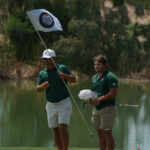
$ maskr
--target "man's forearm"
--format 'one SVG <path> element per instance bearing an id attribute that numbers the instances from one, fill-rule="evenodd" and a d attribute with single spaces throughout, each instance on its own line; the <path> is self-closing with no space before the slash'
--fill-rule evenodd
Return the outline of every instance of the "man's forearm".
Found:
<path id="1" fill-rule="evenodd" d="M 66 79 L 71 83 L 75 83 L 76 81 L 76 79 L 74 75 L 67 75 L 67 78 Z"/>
<path id="2" fill-rule="evenodd" d="M 71 83 L 75 83 L 76 81 L 76 79 L 74 75 L 65 74 L 61 72 L 60 71 L 59 75 L 61 79 L 64 79 L 70 82 Z"/>
<path id="3" fill-rule="evenodd" d="M 49 88 L 49 84 L 47 80 L 46 82 L 44 82 L 36 87 L 38 92 L 41 92 L 48 88 Z"/>
<path id="4" fill-rule="evenodd" d="M 98 98 L 99 103 L 100 102 L 104 100 L 109 100 L 114 98 L 115 96 L 116 98 L 117 92 L 117 88 L 114 88 L 110 90 L 107 94 L 102 96 Z"/>
<path id="5" fill-rule="evenodd" d="M 38 92 L 40 92 L 44 91 L 44 87 L 43 89 L 42 85 L 38 85 L 36 88 Z"/>

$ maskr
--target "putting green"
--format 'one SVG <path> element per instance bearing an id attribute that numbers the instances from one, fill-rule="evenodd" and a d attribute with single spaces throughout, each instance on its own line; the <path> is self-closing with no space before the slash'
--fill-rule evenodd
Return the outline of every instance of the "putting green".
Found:
<path id="1" fill-rule="evenodd" d="M 57 148 L 50 148 L 36 147 L 28 147 L 30 148 L 26 147 L 0 147 L 0 150 L 57 150 Z M 70 148 L 67 150 L 99 150 L 99 148 Z M 120 149 L 116 149 L 114 150 L 118 150 Z"/>

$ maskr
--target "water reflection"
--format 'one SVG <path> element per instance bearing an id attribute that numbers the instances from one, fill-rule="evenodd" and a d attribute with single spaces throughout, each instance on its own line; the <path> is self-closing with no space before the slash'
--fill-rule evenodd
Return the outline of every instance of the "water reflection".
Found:
<path id="1" fill-rule="evenodd" d="M 45 107 L 46 102 L 44 93 L 38 94 L 35 89 L 35 85 L 36 81 L 0 81 L 1 86 L 0 87 L 0 147 L 4 146 L 5 147 L 13 146 L 20 147 L 18 146 L 36 147 L 40 146 L 47 147 L 51 147 L 55 146 L 53 140 L 52 131 L 48 128 Z M 144 150 L 148 150 L 150 146 L 150 140 L 149 138 L 150 130 L 149 126 L 150 122 L 149 113 L 150 115 L 150 95 L 149 91 L 150 87 L 150 82 L 133 82 L 121 81 L 119 84 L 119 89 L 117 99 L 117 103 L 122 104 L 137 104 L 141 107 L 117 107 L 117 119 L 116 117 L 113 133 L 115 140 L 115 147 L 126 150 L 133 150 L 139 148 Z M 94 138 L 91 138 L 74 104 L 73 105 L 73 113 L 71 119 L 71 123 L 69 128 L 70 136 L 70 147 L 98 147 L 97 136 L 96 132 L 92 127 L 90 121 L 92 108 L 87 105 L 84 111 L 81 106 L 82 104 L 81 100 L 78 99 L 77 95 L 81 89 L 90 88 L 90 81 L 85 81 L 69 86 L 75 98 L 77 103 L 85 117 L 87 121 L 89 126 L 94 134 Z"/>
<path id="2" fill-rule="evenodd" d="M 43 128 L 44 128 L 48 129 L 46 120 L 46 116 L 45 111 L 42 107 L 44 107 L 45 100 L 42 101 L 42 96 L 37 96 L 36 93 L 33 82 L 7 82 L 2 81 L 1 83 L 0 94 L 1 99 L 0 102 L 0 146 L 47 146 L 47 139 L 51 139 L 51 138 L 48 134 L 44 134 L 49 130 L 43 132 Z"/>
<path id="3" fill-rule="evenodd" d="M 130 118 L 128 122 L 128 126 L 130 126 L 130 129 L 129 127 L 128 132 L 129 134 L 125 144 L 126 144 L 126 149 L 137 149 L 139 148 L 144 150 L 148 150 L 150 145 L 149 146 L 150 142 L 149 144 L 150 140 L 149 139 L 150 130 L 149 125 L 150 121 L 148 117 L 148 111 L 146 111 L 146 102 L 149 101 L 146 94 L 143 94 L 141 98 L 140 97 L 141 106 L 138 112 L 137 113 L 137 118 L 135 123 L 133 120 L 133 118 Z"/>
<path id="4" fill-rule="evenodd" d="M 149 129 L 150 120 L 148 116 L 149 113 L 150 93 L 148 92 L 150 87 L 150 82 L 132 82 L 128 83 L 122 82 L 120 85 L 118 100 L 121 103 L 135 104 L 139 104 L 141 106 L 138 108 L 134 107 L 130 107 L 118 108 L 118 116 L 115 125 L 115 130 L 116 132 L 120 132 L 120 134 L 115 133 L 115 137 L 118 136 L 117 140 L 116 140 L 118 147 L 121 148 L 129 150 L 137 149 L 139 148 L 144 150 L 148 150 L 150 145 L 150 138 L 149 140 L 148 136 L 150 133 L 150 127 Z M 118 143 L 122 142 L 119 145 Z"/>

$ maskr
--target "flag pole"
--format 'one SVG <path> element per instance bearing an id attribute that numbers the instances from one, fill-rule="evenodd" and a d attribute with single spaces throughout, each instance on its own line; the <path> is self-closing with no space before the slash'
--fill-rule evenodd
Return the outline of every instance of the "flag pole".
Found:
<path id="1" fill-rule="evenodd" d="M 27 14 L 33 26 L 39 37 L 42 42 L 43 46 L 44 44 L 45 49 L 47 49 L 47 47 L 41 36 L 39 32 L 36 28 L 32 20 L 32 19 L 29 14 L 27 10 Z"/>
<path id="2" fill-rule="evenodd" d="M 42 43 L 46 50 L 47 48 L 47 47 L 40 34 L 36 29 L 36 31 L 39 37 L 42 42 Z"/>
<path id="3" fill-rule="evenodd" d="M 65 79 L 62 79 L 64 83 L 64 84 L 66 87 L 75 105 L 78 110 L 79 113 L 85 125 L 86 126 L 89 133 L 92 138 L 94 135 L 90 128 L 89 127 L 87 122 L 84 116 L 76 102 L 75 99 L 72 94 L 69 88 L 64 80 Z M 28 18 L 29 17 L 32 24 L 40 39 L 45 49 L 47 49 L 47 47 L 39 32 L 40 31 L 36 30 L 36 26 L 35 28 L 33 21 L 32 23 L 32 20 L 29 15 L 27 11 Z M 51 59 L 55 66 L 59 74 L 59 70 L 54 60 L 53 59 L 52 57 Z"/>

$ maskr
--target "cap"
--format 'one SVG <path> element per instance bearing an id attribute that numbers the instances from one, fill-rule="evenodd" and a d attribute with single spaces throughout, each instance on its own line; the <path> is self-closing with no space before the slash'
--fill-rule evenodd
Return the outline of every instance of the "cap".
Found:
<path id="1" fill-rule="evenodd" d="M 56 57 L 55 51 L 51 49 L 46 49 L 45 51 L 44 49 L 43 56 L 40 58 L 49 58 Z"/>

